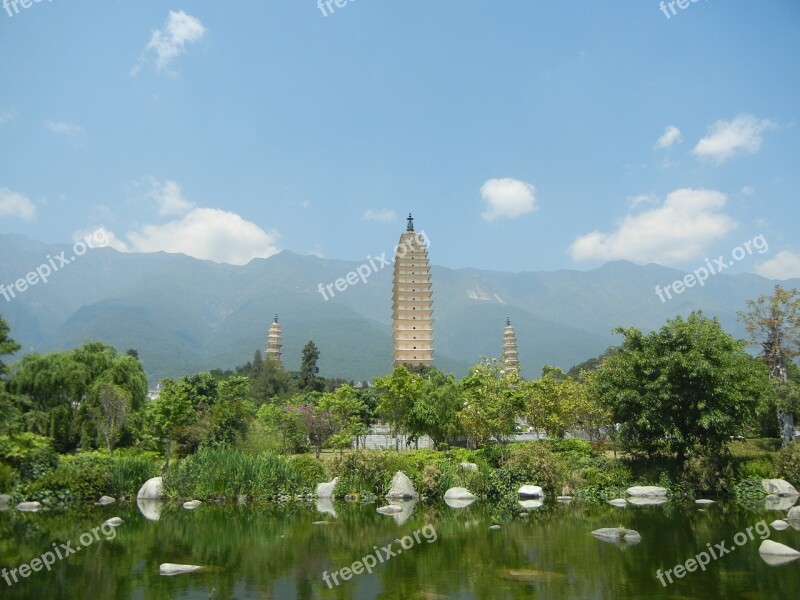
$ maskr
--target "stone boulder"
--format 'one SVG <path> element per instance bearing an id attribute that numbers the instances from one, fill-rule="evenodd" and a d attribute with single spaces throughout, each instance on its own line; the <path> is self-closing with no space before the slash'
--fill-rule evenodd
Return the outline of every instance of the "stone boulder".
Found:
<path id="1" fill-rule="evenodd" d="M 544 505 L 543 501 L 538 499 L 526 499 L 524 500 L 519 500 L 518 503 L 523 509 L 528 510 L 540 508 Z"/>
<path id="2" fill-rule="evenodd" d="M 376 509 L 378 513 L 386 515 L 390 515 L 400 513 L 403 511 L 403 507 L 398 505 L 391 504 L 383 506 Z"/>
<path id="3" fill-rule="evenodd" d="M 316 489 L 316 496 L 319 498 L 334 498 L 334 491 L 339 478 L 335 477 L 332 481 L 328 482 L 319 483 Z"/>
<path id="4" fill-rule="evenodd" d="M 16 509 L 21 512 L 36 512 L 42 508 L 42 505 L 38 502 L 22 502 L 17 505 Z"/>
<path id="5" fill-rule="evenodd" d="M 519 497 L 540 498 L 544 496 L 543 491 L 540 486 L 532 485 L 523 485 L 519 488 L 518 493 Z"/>
<path id="6" fill-rule="evenodd" d="M 192 500 L 183 503 L 183 508 L 189 510 L 193 510 L 197 508 L 202 505 L 202 502 L 198 500 Z"/>
<path id="7" fill-rule="evenodd" d="M 763 540 L 761 545 L 759 548 L 759 553 L 767 555 L 789 557 L 800 557 L 800 552 L 788 546 L 766 539 L 768 540 Z"/>
<path id="8" fill-rule="evenodd" d="M 778 531 L 781 531 L 786 529 L 790 527 L 789 523 L 783 520 L 775 520 L 769 524 L 774 529 Z"/>
<path id="9" fill-rule="evenodd" d="M 477 497 L 465 488 L 461 487 L 454 487 L 447 490 L 444 495 L 444 499 L 469 500 L 475 500 Z"/>
<path id="10" fill-rule="evenodd" d="M 163 502 L 159 500 L 150 500 L 137 498 L 137 505 L 140 512 L 147 520 L 154 521 L 158 521 L 163 507 Z"/>
<path id="11" fill-rule="evenodd" d="M 695 499 L 695 504 L 702 506 L 708 506 L 716 503 L 715 502 L 715 501 L 708 499 L 697 499 L 696 501 Z"/>
<path id="12" fill-rule="evenodd" d="M 124 521 L 119 517 L 112 517 L 104 522 L 103 525 L 108 525 L 113 527 L 117 527 L 122 525 Z"/>
<path id="13" fill-rule="evenodd" d="M 623 508 L 627 507 L 628 503 L 625 499 L 624 499 L 619 498 L 608 501 L 608 504 L 618 508 Z"/>
<path id="14" fill-rule="evenodd" d="M 800 495 L 794 486 L 782 479 L 762 479 L 762 488 L 769 494 L 773 494 L 782 497 L 796 496 Z"/>
<path id="15" fill-rule="evenodd" d="M 651 497 L 631 497 L 627 498 L 627 502 L 632 505 L 637 506 L 657 506 L 665 504 L 669 501 L 666 497 Z"/>
<path id="16" fill-rule="evenodd" d="M 563 495 L 565 496 L 559 496 L 556 498 L 557 502 L 567 503 L 573 501 L 573 497 L 568 495 Z"/>
<path id="17" fill-rule="evenodd" d="M 795 506 L 789 510 L 786 518 L 790 521 L 800 521 L 800 506 Z"/>
<path id="18" fill-rule="evenodd" d="M 104 495 L 98 500 L 97 504 L 101 506 L 106 506 L 112 504 L 116 502 L 116 499 L 112 497 L 105 495 Z"/>
<path id="19" fill-rule="evenodd" d="M 494 524 L 489 527 L 489 530 L 500 530 L 501 528 L 501 526 L 496 524 Z"/>
<path id="20" fill-rule="evenodd" d="M 633 497 L 666 497 L 668 493 L 668 490 L 662 487 L 654 486 L 633 486 L 626 490 L 627 495 Z"/>
<path id="21" fill-rule="evenodd" d="M 635 544 L 641 542 L 641 536 L 637 531 L 623 528 L 604 528 L 592 531 L 592 535 L 601 539 L 616 542 L 626 542 Z"/>
<path id="22" fill-rule="evenodd" d="M 385 497 L 389 499 L 410 499 L 417 498 L 418 494 L 414 487 L 413 483 L 402 471 L 398 471 L 394 475 L 391 481 L 390 488 Z"/>
<path id="23" fill-rule="evenodd" d="M 459 469 L 467 471 L 477 472 L 479 469 L 478 470 L 478 465 L 476 463 L 464 462 L 463 462 L 458 465 Z"/>
<path id="24" fill-rule="evenodd" d="M 163 481 L 162 477 L 153 477 L 145 482 L 138 492 L 137 495 L 137 499 L 150 500 L 158 500 L 164 497 L 163 490 Z"/>
<path id="25" fill-rule="evenodd" d="M 187 565 L 168 563 L 162 563 L 159 568 L 159 574 L 165 576 L 171 576 L 181 574 L 197 572 L 207 570 L 207 567 L 192 565 Z"/>

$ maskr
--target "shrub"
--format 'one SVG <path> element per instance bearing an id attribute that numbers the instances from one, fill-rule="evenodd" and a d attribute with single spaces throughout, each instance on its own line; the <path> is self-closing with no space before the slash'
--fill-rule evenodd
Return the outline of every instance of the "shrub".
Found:
<path id="1" fill-rule="evenodd" d="M 775 467 L 772 460 L 765 458 L 760 458 L 758 459 L 752 459 L 744 462 L 738 467 L 737 471 L 740 478 L 769 478 L 773 477 Z"/>
<path id="2" fill-rule="evenodd" d="M 734 478 L 733 469 L 729 456 L 721 455 L 708 456 L 700 454 L 696 454 L 689 457 L 684 464 L 680 484 L 695 492 L 707 492 L 716 493 L 728 490 Z"/>
<path id="3" fill-rule="evenodd" d="M 311 492 L 316 489 L 316 485 L 325 480 L 325 470 L 320 460 L 310 455 L 298 455 L 288 458 L 289 466 L 293 475 L 294 487 L 307 492 Z"/>
<path id="4" fill-rule="evenodd" d="M 155 453 L 147 453 L 138 455 L 113 455 L 112 462 L 105 493 L 116 497 L 134 495 L 142 484 L 149 479 L 158 475 L 160 459 Z"/>
<path id="5" fill-rule="evenodd" d="M 58 463 L 58 456 L 52 447 L 52 439 L 27 432 L 11 436 L 0 436 L 0 461 L 12 467 L 18 474 L 21 481 L 26 482 L 40 478 L 43 474 L 55 468 Z"/>
<path id="6" fill-rule="evenodd" d="M 738 503 L 752 510 L 763 510 L 764 506 L 764 500 L 767 493 L 763 488 L 760 478 L 752 477 L 741 480 L 733 486 L 733 495 Z"/>
<path id="7" fill-rule="evenodd" d="M 523 474 L 527 479 L 527 483 L 535 483 L 551 493 L 560 490 L 567 474 L 567 470 L 562 458 L 556 454 L 545 444 L 537 442 L 523 442 L 509 445 L 508 455 L 501 465 L 510 472 Z"/>
<path id="8" fill-rule="evenodd" d="M 383 451 L 361 451 L 348 453 L 334 458 L 331 462 L 329 471 L 340 477 L 336 492 L 337 496 L 349 493 L 367 493 L 382 496 L 388 491 L 393 474 L 400 469 L 414 481 L 415 486 L 419 491 L 421 483 L 421 474 L 418 469 L 412 467 L 409 460 L 403 457 L 402 453 Z"/>
<path id="9" fill-rule="evenodd" d="M 800 442 L 792 442 L 779 451 L 776 463 L 776 469 L 779 476 L 785 479 L 797 487 L 800 487 Z"/>
<path id="10" fill-rule="evenodd" d="M 76 501 L 97 498 L 106 492 L 106 487 L 109 482 L 112 464 L 112 459 L 107 453 L 95 451 L 61 456 L 55 469 L 46 473 L 40 478 L 23 486 L 24 495 L 32 499 L 47 502 L 57 501 L 62 502 Z"/>
<path id="11" fill-rule="evenodd" d="M 8 465 L 0 463 L 0 493 L 9 493 L 16 479 L 15 471 Z"/>

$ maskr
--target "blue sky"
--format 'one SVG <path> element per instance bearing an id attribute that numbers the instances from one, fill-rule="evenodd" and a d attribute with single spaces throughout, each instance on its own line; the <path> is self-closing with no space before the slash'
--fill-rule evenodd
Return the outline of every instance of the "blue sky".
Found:
<path id="1" fill-rule="evenodd" d="M 657 0 L 625 0 L 620 2 L 512 0 L 420 1 L 350 0 L 323 12 L 314 0 L 154 2 L 44 0 L 0 9 L 0 233 L 14 232 L 47 242 L 64 242 L 102 226 L 114 235 L 114 247 L 124 251 L 181 251 L 202 258 L 240 264 L 284 249 L 355 261 L 391 249 L 405 227 L 403 217 L 411 210 L 430 239 L 433 264 L 515 271 L 593 268 L 615 258 L 693 269 L 761 234 L 770 248 L 738 261 L 729 272 L 753 271 L 775 278 L 800 277 L 800 186 L 798 118 L 800 100 L 800 4 L 795 0 L 758 2 L 706 0 L 661 8 Z"/>

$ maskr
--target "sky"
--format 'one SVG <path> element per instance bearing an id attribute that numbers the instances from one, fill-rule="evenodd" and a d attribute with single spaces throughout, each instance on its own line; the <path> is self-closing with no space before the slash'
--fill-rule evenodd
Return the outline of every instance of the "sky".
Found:
<path id="1" fill-rule="evenodd" d="M 116 250 L 128 252 L 178 252 L 223 263 L 240 264 L 284 250 L 336 259 L 361 260 L 394 249 L 410 211 L 429 239 L 432 264 L 509 271 L 591 269 L 613 260 L 654 263 L 690 271 L 720 256 L 729 257 L 729 272 L 754 272 L 777 280 L 800 276 L 800 132 L 800 3 L 796 0 L 733 1 L 453 0 L 390 2 L 379 0 L 249 0 L 232 2 L 5 0 L 0 13 L 0 233 L 18 233 L 47 243 L 68 242 L 104 227 Z"/>

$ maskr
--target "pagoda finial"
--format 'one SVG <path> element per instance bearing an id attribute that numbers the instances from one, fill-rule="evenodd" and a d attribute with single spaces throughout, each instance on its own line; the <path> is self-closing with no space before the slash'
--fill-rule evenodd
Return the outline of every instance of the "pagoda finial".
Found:
<path id="1" fill-rule="evenodd" d="M 508 315 L 506 321 L 506 326 L 510 326 L 511 325 L 510 318 Z"/>
<path id="2" fill-rule="evenodd" d="M 407 231 L 409 232 L 413 232 L 414 230 L 413 222 L 413 218 L 411 213 L 409 213 L 407 220 Z"/>
<path id="3" fill-rule="evenodd" d="M 278 315 L 279 314 L 275 313 L 274 318 L 274 323 L 278 323 Z"/>

